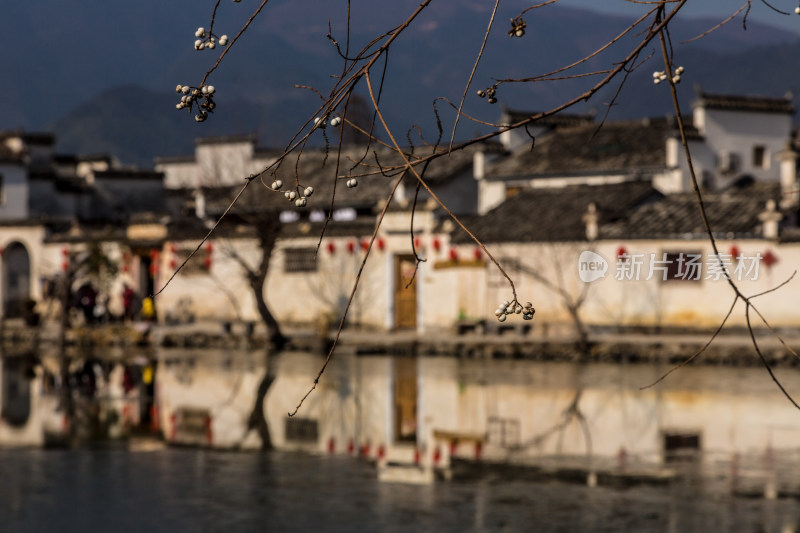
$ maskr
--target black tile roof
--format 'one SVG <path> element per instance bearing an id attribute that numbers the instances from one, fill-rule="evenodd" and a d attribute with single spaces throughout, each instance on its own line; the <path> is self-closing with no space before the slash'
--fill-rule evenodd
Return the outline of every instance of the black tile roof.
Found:
<path id="1" fill-rule="evenodd" d="M 284 198 L 284 191 L 293 190 L 297 179 L 302 188 L 312 186 L 314 191 L 306 209 L 316 208 L 325 210 L 329 207 L 334 185 L 336 181 L 335 207 L 371 208 L 382 205 L 391 190 L 397 175 L 397 170 L 387 172 L 387 177 L 377 172 L 382 168 L 402 166 L 402 159 L 394 152 L 384 147 L 372 145 L 367 153 L 364 147 L 349 146 L 343 147 L 338 172 L 336 166 L 336 150 L 333 146 L 327 154 L 321 149 L 306 148 L 298 162 L 297 156 L 288 156 L 275 175 L 269 172 L 253 182 L 240 200 L 241 206 L 247 209 L 293 209 L 294 205 Z M 471 171 L 473 154 L 480 146 L 471 146 L 433 160 L 425 174 L 426 182 L 433 188 L 448 182 L 464 172 Z M 207 199 L 208 212 L 215 212 L 225 208 L 241 186 L 237 186 L 217 190 L 216 198 Z M 284 184 L 278 193 L 267 188 L 278 177 Z M 347 176 L 355 176 L 358 180 L 358 187 L 346 188 Z M 404 179 L 407 186 L 415 186 L 416 178 L 409 174 Z M 418 149 L 417 156 L 427 155 L 431 151 Z M 422 165 L 416 165 L 417 172 L 422 172 Z"/>
<path id="2" fill-rule="evenodd" d="M 540 188 L 523 190 L 483 216 L 464 217 L 461 221 L 485 243 L 514 242 L 535 242 L 586 241 L 584 217 L 590 203 L 595 203 L 600 225 L 618 220 L 628 214 L 634 207 L 661 198 L 661 194 L 648 182 L 637 181 L 607 185 L 583 185 L 558 188 Z M 472 240 L 461 229 L 455 229 L 450 235 L 454 243 L 464 243 Z"/>
<path id="3" fill-rule="evenodd" d="M 559 113 L 554 115 L 549 115 L 534 122 L 532 125 L 546 127 L 554 127 L 577 126 L 594 123 L 594 114 L 581 114 Z M 502 123 L 513 124 L 519 122 L 540 113 L 539 111 L 529 111 L 505 109 L 501 118 Z"/>
<path id="4" fill-rule="evenodd" d="M 601 238 L 649 239 L 660 238 L 706 238 L 705 230 L 694 193 L 681 193 L 667 196 L 658 201 L 638 206 L 626 217 L 615 222 L 602 225 L 600 229 Z M 780 184 L 775 182 L 757 182 L 720 192 L 703 192 L 703 199 L 710 226 L 715 235 L 742 238 L 756 238 L 762 235 L 761 224 L 758 215 L 766 209 L 766 202 L 771 199 L 780 201 Z"/>
<path id="5" fill-rule="evenodd" d="M 698 96 L 698 101 L 693 105 L 702 106 L 708 109 L 714 109 L 751 112 L 771 113 L 794 114 L 794 109 L 791 98 L 776 98 L 757 96 L 726 95 L 705 93 L 701 92 Z"/>
<path id="6" fill-rule="evenodd" d="M 646 119 L 634 121 L 609 122 L 602 125 L 590 124 L 555 129 L 552 133 L 537 136 L 533 150 L 526 146 L 513 154 L 487 166 L 487 178 L 530 177 L 556 175 L 560 176 L 582 174 L 589 172 L 607 173 L 616 171 L 632 174 L 662 169 L 666 166 L 666 138 L 674 132 L 673 123 L 665 119 Z"/>

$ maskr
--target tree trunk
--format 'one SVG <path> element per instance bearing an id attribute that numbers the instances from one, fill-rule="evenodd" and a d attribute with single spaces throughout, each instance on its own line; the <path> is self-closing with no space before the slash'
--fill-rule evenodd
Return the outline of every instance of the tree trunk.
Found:
<path id="1" fill-rule="evenodd" d="M 273 447 L 271 436 L 264 411 L 264 405 L 267 394 L 275 378 L 270 362 L 269 352 L 270 348 L 268 346 L 265 356 L 266 369 L 257 389 L 255 401 L 248 422 L 248 431 L 256 430 L 261 440 L 263 450 L 272 449 Z"/>
<path id="2" fill-rule="evenodd" d="M 277 213 L 272 213 L 260 219 L 255 225 L 259 233 L 258 237 L 261 256 L 257 269 L 248 272 L 249 283 L 254 297 L 259 315 L 267 330 L 268 340 L 265 356 L 265 370 L 256 392 L 256 398 L 248 422 L 248 429 L 257 431 L 262 443 L 262 449 L 271 449 L 273 446 L 269 429 L 264 410 L 266 396 L 275 378 L 270 362 L 270 354 L 279 352 L 289 340 L 283 334 L 279 324 L 267 305 L 264 293 L 271 255 L 280 231 L 280 222 Z"/>

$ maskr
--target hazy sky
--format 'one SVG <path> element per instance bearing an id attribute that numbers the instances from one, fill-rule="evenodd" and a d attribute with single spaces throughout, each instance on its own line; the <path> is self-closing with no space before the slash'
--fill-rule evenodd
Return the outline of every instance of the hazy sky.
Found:
<path id="1" fill-rule="evenodd" d="M 794 10 L 798 4 L 797 0 L 769 0 L 770 5 L 789 13 L 790 15 L 782 15 L 772 10 L 759 0 L 753 0 L 749 18 L 790 30 L 800 34 L 800 16 L 794 14 Z M 694 17 L 711 16 L 722 20 L 737 10 L 745 4 L 745 0 L 690 0 L 682 9 L 682 13 Z M 628 13 L 640 13 L 646 6 L 629 2 L 625 0 L 561 0 L 557 3 L 567 6 L 583 7 L 605 12 Z M 741 20 L 741 13 L 738 20 Z"/>

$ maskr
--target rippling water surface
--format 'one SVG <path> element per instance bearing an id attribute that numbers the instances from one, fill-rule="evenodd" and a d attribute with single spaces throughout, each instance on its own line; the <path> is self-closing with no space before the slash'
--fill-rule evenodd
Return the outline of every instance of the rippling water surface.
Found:
<path id="1" fill-rule="evenodd" d="M 379 483 L 370 464 L 344 456 L 317 456 L 293 453 L 230 453 L 188 449 L 168 449 L 138 453 L 113 448 L 66 450 L 0 450 L 0 531 L 313 531 L 317 532 L 412 531 L 460 532 L 465 531 L 657 531 L 796 532 L 800 515 L 800 503 L 791 497 L 775 500 L 736 498 L 707 491 L 702 481 L 679 483 L 669 487 L 595 488 L 552 481 L 505 480 L 489 477 L 467 481 L 442 482 L 424 487 Z"/>

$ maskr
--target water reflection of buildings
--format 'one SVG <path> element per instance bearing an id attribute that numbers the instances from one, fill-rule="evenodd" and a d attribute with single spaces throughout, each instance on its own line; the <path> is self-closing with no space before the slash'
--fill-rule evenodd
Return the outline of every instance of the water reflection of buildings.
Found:
<path id="1" fill-rule="evenodd" d="M 317 453 L 347 453 L 378 459 L 446 467 L 452 457 L 532 466 L 569 465 L 579 470 L 649 472 L 690 462 L 696 471 L 725 477 L 758 478 L 761 484 L 771 475 L 784 491 L 795 473 L 800 425 L 791 422 L 797 413 L 759 368 L 687 367 L 655 387 L 641 390 L 668 369 L 666 365 L 553 362 L 414 356 L 356 355 L 341 351 L 295 417 L 289 417 L 309 387 L 324 358 L 305 352 L 287 352 L 271 359 L 275 378 L 264 405 L 274 446 L 283 449 L 297 449 Z M 162 427 L 167 440 L 228 448 L 258 446 L 258 441 L 246 436 L 255 385 L 264 369 L 263 354 L 257 352 L 237 361 L 229 355 L 192 355 L 185 360 L 170 354 L 160 370 L 159 391 Z M 176 412 L 202 412 L 211 419 L 208 426 L 175 429 Z M 781 376 L 790 385 L 797 379 L 797 370 L 785 370 Z"/>

